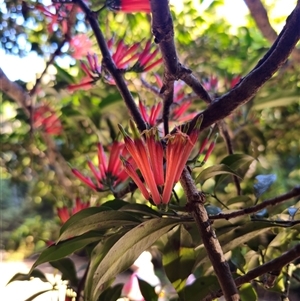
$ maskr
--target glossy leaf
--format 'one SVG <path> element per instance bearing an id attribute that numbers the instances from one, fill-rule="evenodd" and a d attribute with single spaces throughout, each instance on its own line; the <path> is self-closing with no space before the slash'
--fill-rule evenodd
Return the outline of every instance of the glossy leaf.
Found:
<path id="1" fill-rule="evenodd" d="M 32 268 L 33 270 L 37 266 L 43 263 L 47 262 L 56 261 L 65 257 L 83 248 L 87 245 L 100 240 L 103 233 L 96 231 L 91 231 L 80 236 L 74 237 L 64 241 L 50 246 L 42 252 L 37 260 L 34 264 Z"/>
<path id="2" fill-rule="evenodd" d="M 123 287 L 123 284 L 117 284 L 117 285 L 110 287 L 103 292 L 100 296 L 98 300 L 99 301 L 114 301 L 119 299 L 120 298 Z"/>
<path id="3" fill-rule="evenodd" d="M 150 247 L 154 242 L 178 223 L 177 220 L 166 218 L 154 218 L 139 225 L 129 231 L 113 245 L 109 252 L 104 257 L 97 268 L 95 272 L 93 290 L 93 296 L 92 301 L 96 301 L 100 294 L 106 287 L 109 282 L 119 273 L 123 271 L 131 265 L 143 251 Z"/>
<path id="4" fill-rule="evenodd" d="M 108 237 L 104 237 L 96 246 L 93 250 L 91 256 L 90 264 L 85 284 L 85 293 L 84 295 L 85 301 L 89 301 L 92 300 L 93 288 L 95 272 L 98 267 L 100 263 L 112 247 L 126 232 L 124 231 L 120 232 Z M 103 293 L 105 296 L 105 291 Z M 108 284 L 107 287 L 109 286 Z"/>
<path id="5" fill-rule="evenodd" d="M 203 277 L 196 279 L 192 285 L 186 286 L 181 294 L 181 300 L 188 301 L 197 301 L 202 300 L 202 299 L 213 291 L 215 291 L 219 290 L 219 286 L 218 281 L 216 276 L 203 276 Z"/>
<path id="6" fill-rule="evenodd" d="M 243 178 L 250 165 L 250 164 L 256 159 L 251 156 L 244 154 L 234 154 L 226 157 L 220 162 L 220 164 L 224 164 L 234 171 L 239 173 L 237 174 L 239 174 L 241 178 Z M 217 187 L 220 182 L 223 181 L 226 176 L 227 175 L 220 175 L 216 177 L 216 183 L 215 187 Z"/>
<path id="7" fill-rule="evenodd" d="M 71 236 L 80 235 L 89 231 L 94 230 L 106 230 L 112 228 L 117 228 L 125 226 L 133 226 L 139 223 L 139 220 L 132 215 L 128 213 L 119 211 L 111 210 L 99 212 L 88 216 L 82 217 L 78 221 L 78 214 L 80 217 L 83 210 L 74 215 L 76 218 L 76 223 L 71 220 L 69 224 L 61 230 L 61 234 L 58 241 L 64 240 Z"/>
<path id="8" fill-rule="evenodd" d="M 254 301 L 258 300 L 258 297 L 254 288 L 250 283 L 245 283 L 247 284 L 243 284 L 239 289 L 241 299 L 244 300 L 250 301 Z"/>
<path id="9" fill-rule="evenodd" d="M 150 284 L 143 280 L 137 277 L 140 289 L 141 292 L 145 300 L 146 301 L 156 301 L 158 300 L 158 296 L 155 292 L 155 289 Z"/>
<path id="10" fill-rule="evenodd" d="M 44 290 L 37 293 L 36 293 L 30 297 L 23 301 L 32 301 L 38 297 L 39 296 L 48 292 L 53 291 L 52 287 L 51 289 Z"/>
<path id="11" fill-rule="evenodd" d="M 162 253 L 162 258 L 164 269 L 168 278 L 177 292 L 178 293 L 185 287 L 186 280 L 191 273 L 195 262 L 195 257 L 194 244 L 193 239 L 190 234 L 183 225 L 179 225 L 164 236 L 159 242 L 164 244 L 164 247 L 160 249 Z"/>
<path id="12" fill-rule="evenodd" d="M 37 278 L 44 282 L 49 282 L 49 281 L 44 274 L 40 270 L 36 269 L 35 269 L 31 271 L 31 273 L 26 274 L 22 273 L 18 273 L 13 276 L 9 281 L 7 284 L 8 284 L 14 281 L 27 281 L 31 280 L 32 277 Z"/>
<path id="13" fill-rule="evenodd" d="M 75 266 L 72 260 L 68 258 L 63 258 L 56 261 L 49 262 L 51 266 L 57 269 L 61 272 L 62 276 L 62 280 L 68 280 L 71 285 L 75 287 L 77 287 L 78 283 L 78 280 Z"/>
<path id="14" fill-rule="evenodd" d="M 238 177 L 240 177 L 237 173 L 228 166 L 224 164 L 218 164 L 220 165 L 215 165 L 207 168 L 202 171 L 197 177 L 195 180 L 196 183 L 204 183 L 206 180 L 216 176 L 225 174 L 230 175 L 234 175 Z"/>

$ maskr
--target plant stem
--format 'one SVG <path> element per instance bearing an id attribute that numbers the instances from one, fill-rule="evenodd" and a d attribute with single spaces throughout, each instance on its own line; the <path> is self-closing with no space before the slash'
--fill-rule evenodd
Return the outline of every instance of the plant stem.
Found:
<path id="1" fill-rule="evenodd" d="M 189 211 L 190 211 L 196 223 L 209 258 L 211 262 L 226 300 L 235 301 L 240 300 L 239 294 L 233 278 L 228 264 L 225 258 L 220 244 L 213 229 L 212 224 L 204 207 L 205 195 L 198 191 L 194 182 L 187 168 L 185 168 L 181 177 L 181 183 L 187 197 Z"/>

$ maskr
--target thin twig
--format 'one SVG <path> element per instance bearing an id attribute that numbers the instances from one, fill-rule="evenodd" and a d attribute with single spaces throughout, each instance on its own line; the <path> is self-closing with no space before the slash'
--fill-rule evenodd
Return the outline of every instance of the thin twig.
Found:
<path id="1" fill-rule="evenodd" d="M 261 203 L 257 205 L 243 209 L 234 211 L 229 213 L 220 213 L 216 215 L 212 215 L 211 214 L 210 219 L 214 220 L 219 219 L 226 219 L 226 220 L 240 216 L 251 214 L 259 211 L 269 206 L 273 206 L 283 202 L 294 197 L 299 196 L 300 196 L 300 186 L 296 186 L 290 191 L 289 192 L 271 199 L 264 201 Z"/>
<path id="2" fill-rule="evenodd" d="M 250 282 L 254 279 L 272 270 L 280 270 L 285 266 L 300 257 L 300 244 L 298 244 L 290 250 L 278 257 L 262 265 L 261 265 L 242 276 L 235 279 L 235 284 L 236 282 L 237 287 L 239 287 L 245 283 L 249 283 Z M 223 295 L 221 289 L 220 291 L 212 293 L 209 294 L 209 295 L 202 299 L 202 301 L 211 301 L 222 296 Z"/>
<path id="3" fill-rule="evenodd" d="M 102 64 L 109 72 L 112 76 L 121 95 L 137 126 L 140 131 L 143 131 L 147 129 L 147 125 L 140 112 L 133 98 L 121 73 L 117 68 L 112 58 L 105 39 L 99 25 L 96 13 L 90 10 L 85 1 L 81 0 L 74 0 L 74 4 L 76 2 L 85 14 L 88 21 L 94 33 L 103 57 Z"/>
<path id="4" fill-rule="evenodd" d="M 226 145 L 228 154 L 230 155 L 234 154 L 234 152 L 231 138 L 229 134 L 226 122 L 223 120 L 222 120 L 217 123 L 217 125 L 218 127 L 221 135 Z M 237 176 L 233 175 L 233 180 L 237 191 L 237 195 L 241 195 L 241 189 L 239 180 Z"/>

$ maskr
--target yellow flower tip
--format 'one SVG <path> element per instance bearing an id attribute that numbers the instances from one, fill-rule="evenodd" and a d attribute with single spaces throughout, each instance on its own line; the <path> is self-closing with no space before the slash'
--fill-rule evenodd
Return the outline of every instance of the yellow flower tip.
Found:
<path id="1" fill-rule="evenodd" d="M 132 132 L 134 140 L 135 139 L 140 139 L 141 137 L 141 136 L 138 130 L 136 125 L 132 119 L 130 119 L 129 122 L 129 126 Z"/>
<path id="2" fill-rule="evenodd" d="M 118 124 L 119 129 L 124 138 L 128 136 L 128 135 L 125 130 L 122 126 L 121 124 Z"/>
<path id="3" fill-rule="evenodd" d="M 203 121 L 203 114 L 199 115 L 195 117 L 196 119 L 196 125 L 195 123 L 194 129 L 199 130 L 200 130 L 201 125 Z"/>

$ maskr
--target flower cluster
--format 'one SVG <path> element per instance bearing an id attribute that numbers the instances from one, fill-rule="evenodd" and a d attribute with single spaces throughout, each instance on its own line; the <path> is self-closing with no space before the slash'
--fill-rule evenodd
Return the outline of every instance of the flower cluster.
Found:
<path id="1" fill-rule="evenodd" d="M 71 216 L 80 211 L 86 208 L 90 207 L 90 202 L 84 202 L 79 198 L 77 196 L 75 203 L 75 207 L 74 205 L 70 212 L 69 208 L 66 206 L 65 206 L 61 208 L 57 208 L 57 214 L 60 219 L 61 223 L 64 224 Z"/>
<path id="2" fill-rule="evenodd" d="M 164 139 L 166 146 L 165 149 L 159 137 L 157 128 L 152 128 L 143 132 L 141 137 L 134 123 L 129 123 L 134 136 L 133 140 L 120 125 L 120 129 L 124 137 L 125 146 L 143 177 L 143 181 L 137 173 L 135 168 L 130 162 L 123 158 L 124 169 L 137 185 L 143 195 L 147 200 L 152 199 L 155 205 L 165 204 L 169 203 L 174 185 L 179 181 L 180 177 L 199 135 L 199 130 L 202 118 L 199 118 L 195 127 L 191 130 L 189 134 L 185 133 L 178 129 L 174 134 L 167 135 Z"/>
<path id="3" fill-rule="evenodd" d="M 42 128 L 43 131 L 48 134 L 53 135 L 60 135 L 63 129 L 61 122 L 56 112 L 47 104 L 42 104 L 34 110 L 33 117 L 33 127 L 36 128 Z"/>
<path id="4" fill-rule="evenodd" d="M 126 150 L 123 143 L 116 141 L 109 147 L 110 157 L 108 159 L 104 151 L 102 144 L 98 143 L 97 147 L 98 151 L 98 164 L 97 168 L 90 160 L 86 161 L 94 177 L 95 181 L 81 173 L 78 169 L 73 168 L 72 171 L 74 175 L 78 178 L 84 183 L 96 191 L 104 191 L 108 189 L 113 190 L 117 187 L 117 185 L 127 180 L 129 175 L 124 171 L 120 157 L 121 155 L 126 156 Z"/>
<path id="5" fill-rule="evenodd" d="M 148 0 L 106 0 L 105 5 L 107 7 L 112 10 L 117 11 L 121 11 L 126 13 L 139 12 L 144 12 L 149 13 L 151 12 L 150 5 L 150 1 Z"/>
<path id="6" fill-rule="evenodd" d="M 140 43 L 136 43 L 131 46 L 126 45 L 122 39 L 117 44 L 114 51 L 114 40 L 112 37 L 107 44 L 112 56 L 113 61 L 118 69 L 123 72 L 130 72 L 130 71 L 138 73 L 142 72 L 146 72 L 154 68 L 162 63 L 162 58 L 156 59 L 159 50 L 157 47 L 153 52 L 151 41 L 147 42 L 144 49 L 141 51 L 139 51 Z M 72 84 L 68 86 L 68 91 L 73 91 L 79 89 L 87 89 L 91 88 L 96 81 L 102 77 L 105 78 L 106 82 L 112 85 L 116 84 L 115 83 L 114 79 L 108 74 L 106 70 L 103 70 L 102 66 L 99 64 L 97 55 L 92 55 L 88 53 L 87 56 L 87 62 L 80 61 L 80 65 L 86 76 L 77 84 Z"/>

